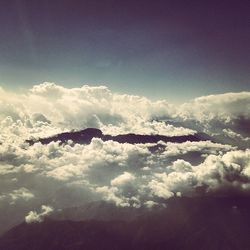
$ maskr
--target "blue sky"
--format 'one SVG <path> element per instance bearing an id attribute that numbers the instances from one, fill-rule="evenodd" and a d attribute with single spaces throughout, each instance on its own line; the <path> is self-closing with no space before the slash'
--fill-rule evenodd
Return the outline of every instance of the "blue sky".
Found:
<path id="1" fill-rule="evenodd" d="M 80 86 L 84 84 L 97 85 L 104 84 L 114 91 L 147 96 L 153 99 L 162 98 L 175 102 L 186 100 L 198 96 L 217 93 L 234 92 L 249 90 L 250 68 L 250 39 L 249 16 L 250 7 L 248 1 L 216 1 L 193 1 L 189 3 L 182 1 L 95 1 L 62 0 L 58 1 L 33 1 L 23 0 L 7 1 L 3 0 L 1 4 L 0 13 L 0 85 L 8 89 L 23 89 L 44 81 L 49 81 L 68 86 Z"/>

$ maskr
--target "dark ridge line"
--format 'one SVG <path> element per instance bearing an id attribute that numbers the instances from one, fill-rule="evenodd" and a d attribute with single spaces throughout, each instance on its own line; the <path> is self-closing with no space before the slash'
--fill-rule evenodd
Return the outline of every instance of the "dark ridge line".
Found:
<path id="1" fill-rule="evenodd" d="M 26 140 L 25 142 L 32 146 L 35 143 L 39 142 L 43 144 L 48 144 L 51 142 L 55 142 L 59 141 L 62 143 L 68 142 L 66 141 L 71 140 L 75 143 L 82 144 L 89 144 L 93 138 L 99 138 L 104 141 L 108 141 L 110 140 L 115 141 L 120 143 L 124 143 L 135 144 L 140 143 L 144 144 L 149 143 L 156 143 L 160 141 L 167 142 L 171 142 L 180 143 L 188 141 L 192 142 L 197 141 L 203 141 L 212 140 L 209 136 L 203 133 L 197 133 L 193 135 L 174 136 L 154 135 L 144 135 L 131 133 L 127 134 L 123 134 L 114 136 L 110 135 L 104 135 L 101 130 L 94 128 L 88 128 L 83 130 L 61 133 L 50 137 L 44 138 L 40 138 L 36 140 Z"/>

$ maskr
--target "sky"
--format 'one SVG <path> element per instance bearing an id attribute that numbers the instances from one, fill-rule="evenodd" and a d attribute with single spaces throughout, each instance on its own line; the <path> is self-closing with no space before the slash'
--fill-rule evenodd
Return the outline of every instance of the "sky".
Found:
<path id="1" fill-rule="evenodd" d="M 52 213 L 98 201 L 111 203 L 119 207 L 147 208 L 164 207 L 169 198 L 215 196 L 237 197 L 250 196 L 250 91 L 249 87 L 250 67 L 250 3 L 243 1 L 173 1 L 67 0 L 11 0 L 0 0 L 0 7 L 0 234 L 24 220 L 28 223 L 40 222 Z M 90 142 L 80 143 L 75 135 L 87 128 L 99 129 L 106 137 L 93 137 Z M 123 143 L 112 139 L 120 135 L 126 136 L 121 138 L 149 138 L 152 143 Z M 73 138 L 62 143 L 58 141 L 48 141 L 48 137 L 61 138 L 65 132 Z M 166 138 L 156 143 L 154 138 Z M 87 138 L 92 130 L 87 130 Z M 132 133 L 142 136 L 127 135 Z"/>
<path id="2" fill-rule="evenodd" d="M 231 92 L 249 91 L 250 74 L 250 22 L 249 18 L 250 6 L 249 1 L 163 1 L 159 1 L 81 0 L 40 1 L 34 0 L 2 0 L 0 6 L 0 84 L 3 88 L 16 91 L 29 88 L 44 81 L 55 82 L 66 87 L 79 87 L 86 83 L 92 86 L 104 85 L 115 92 L 146 96 L 152 99 L 166 99 L 172 102 L 183 102 L 198 96 Z"/>

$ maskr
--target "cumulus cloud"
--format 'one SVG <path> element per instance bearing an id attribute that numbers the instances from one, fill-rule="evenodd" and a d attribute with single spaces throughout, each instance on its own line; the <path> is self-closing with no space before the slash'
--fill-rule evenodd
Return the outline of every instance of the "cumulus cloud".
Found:
<path id="1" fill-rule="evenodd" d="M 116 186 L 120 187 L 133 183 L 133 182 L 135 179 L 135 178 L 131 173 L 125 172 L 124 173 L 118 176 L 112 180 L 111 179 L 111 184 L 112 186 Z"/>
<path id="2" fill-rule="evenodd" d="M 82 198 L 87 191 L 94 199 L 100 198 L 114 201 L 118 204 L 128 205 L 133 204 L 140 204 L 149 200 L 154 200 L 154 198 L 148 195 L 153 183 L 159 179 L 159 175 L 156 179 L 154 174 L 167 174 L 171 172 L 180 172 L 181 167 L 183 172 L 188 172 L 191 164 L 187 162 L 185 166 L 182 160 L 174 160 L 191 152 L 199 152 L 198 158 L 202 161 L 211 153 L 218 155 L 222 155 L 234 149 L 232 146 L 209 142 L 202 142 L 166 143 L 160 142 L 163 148 L 158 152 L 152 153 L 148 148 L 152 144 L 122 144 L 112 141 L 105 142 L 95 137 L 89 145 L 71 144 L 60 145 L 58 142 L 52 142 L 48 145 L 44 145 L 37 143 L 32 146 L 21 148 L 17 145 L 13 145 L 8 152 L 11 156 L 6 158 L 4 163 L 11 162 L 15 167 L 5 167 L 2 173 L 5 177 L 10 179 L 14 177 L 18 178 L 16 182 L 12 184 L 9 182 L 5 184 L 9 186 L 21 184 L 19 182 L 26 178 L 26 187 L 34 189 L 38 197 L 43 200 L 45 197 L 44 187 L 51 187 L 50 193 L 54 192 L 60 188 L 64 187 L 70 191 L 75 192 L 75 190 L 82 192 Z M 57 200 L 57 205 L 61 205 L 65 198 L 61 200 L 58 195 Z M 7 154 L 7 147 L 3 154 Z M 35 180 L 36 185 L 32 184 Z"/>
<path id="3" fill-rule="evenodd" d="M 188 103 L 178 106 L 172 105 L 165 101 L 152 101 L 144 97 L 117 94 L 111 92 L 106 86 L 92 87 L 85 85 L 79 88 L 67 88 L 51 83 L 45 83 L 32 87 L 27 93 L 19 94 L 9 93 L 0 88 L 0 127 L 1 131 L 0 140 L 0 204 L 5 208 L 15 203 L 17 211 L 23 206 L 30 208 L 24 214 L 36 207 L 42 206 L 42 212 L 31 211 L 26 217 L 26 222 L 41 221 L 45 215 L 51 212 L 51 208 L 42 205 L 49 204 L 56 209 L 76 205 L 80 205 L 93 200 L 105 200 L 113 202 L 119 206 L 129 206 L 138 207 L 142 206 L 153 207 L 174 196 L 188 196 L 216 194 L 218 192 L 238 192 L 246 194 L 250 193 L 250 153 L 247 144 L 250 140 L 245 135 L 247 131 L 246 126 L 249 116 L 249 103 L 250 97 L 248 92 L 224 94 L 198 98 Z M 109 134 L 136 133 L 140 134 L 183 135 L 194 134 L 200 125 L 201 131 L 210 133 L 210 135 L 218 134 L 245 142 L 246 147 L 241 150 L 220 140 L 174 143 L 160 141 L 156 144 L 122 144 L 112 141 L 104 141 L 94 137 L 89 145 L 85 145 L 69 142 L 62 145 L 58 142 L 52 142 L 46 145 L 37 142 L 31 146 L 23 142 L 29 138 L 47 137 L 65 131 L 83 129 L 87 127 L 94 127 L 101 128 L 103 132 Z M 199 126 L 190 126 L 190 121 Z M 167 120 L 176 122 L 170 124 Z"/>
<path id="4" fill-rule="evenodd" d="M 38 213 L 35 211 L 30 211 L 26 217 L 25 215 L 25 219 L 26 223 L 42 222 L 46 216 L 47 216 L 53 212 L 53 208 L 49 206 L 43 205 L 41 207 L 41 211 L 42 212 Z"/>
<path id="5" fill-rule="evenodd" d="M 216 136 L 221 139 L 223 139 L 223 133 L 228 137 L 232 137 L 232 133 L 228 133 L 228 129 L 239 135 L 237 138 L 240 141 L 236 142 L 239 146 L 242 142 L 242 138 L 249 137 L 250 135 L 249 126 L 250 128 L 250 92 L 240 92 L 238 93 L 228 93 L 216 95 L 205 96 L 197 98 L 187 103 L 185 103 L 179 107 L 176 117 L 181 121 L 187 123 L 191 120 L 194 126 L 193 128 L 199 127 L 202 131 L 214 136 Z M 245 141 L 244 145 L 249 148 L 250 144 L 249 141 Z M 236 139 L 235 134 L 234 135 L 234 139 Z"/>
<path id="6" fill-rule="evenodd" d="M 239 117 L 244 117 L 250 120 L 250 92 L 242 92 L 238 93 L 230 93 L 214 95 L 205 96 L 197 98 L 190 102 L 182 105 L 179 110 L 179 115 L 185 118 L 193 118 L 200 121 L 207 120 L 217 119 L 222 121 L 229 122 Z"/>
<path id="7" fill-rule="evenodd" d="M 176 128 L 172 125 L 168 125 L 162 122 L 150 121 L 162 116 L 169 117 L 175 110 L 174 106 L 164 101 L 152 101 L 144 97 L 128 95 L 121 95 L 113 93 L 105 86 L 96 87 L 92 87 L 85 85 L 80 88 L 67 88 L 51 83 L 45 83 L 35 86 L 26 93 L 18 95 L 12 93 L 8 93 L 3 90 L 0 101 L 2 101 L 1 112 L 1 119 L 11 119 L 4 122 L 10 122 L 13 127 L 21 127 L 22 131 L 30 136 L 41 136 L 44 129 L 48 130 L 46 135 L 60 131 L 75 129 L 82 129 L 88 127 L 93 127 L 100 128 L 105 132 L 112 134 L 133 132 L 145 134 L 154 134 L 177 135 L 195 133 L 192 130 L 183 128 Z"/>
<path id="8" fill-rule="evenodd" d="M 219 191 L 221 192 L 229 190 L 237 192 L 244 192 L 249 193 L 249 186 L 250 150 L 244 151 L 231 151 L 221 155 L 209 155 L 199 166 L 193 166 L 188 162 L 182 160 L 178 160 L 174 162 L 169 173 L 168 172 L 158 173 L 154 174 L 154 178 L 150 183 L 150 187 L 154 195 L 163 198 L 167 198 L 171 197 L 178 192 L 187 196 L 198 195 L 197 190 L 203 190 L 203 194 L 207 194 Z"/>
<path id="9" fill-rule="evenodd" d="M 31 137 L 40 137 L 74 129 L 82 129 L 88 127 L 93 127 L 100 128 L 106 133 L 113 134 L 130 133 L 174 135 L 186 135 L 195 133 L 196 127 L 190 128 L 185 128 L 185 122 L 189 120 L 194 120 L 203 124 L 207 133 L 211 129 L 217 128 L 214 132 L 218 132 L 218 128 L 229 128 L 233 129 L 236 128 L 235 132 L 240 134 L 240 128 L 246 132 L 246 126 L 250 124 L 250 96 L 249 92 L 233 93 L 206 96 L 197 98 L 189 102 L 179 106 L 173 105 L 164 100 L 158 101 L 152 101 L 144 97 L 129 95 L 124 95 L 113 93 L 105 86 L 94 87 L 86 85 L 79 88 L 67 88 L 51 83 L 46 82 L 42 84 L 36 85 L 24 94 L 16 94 L 7 92 L 1 89 L 0 102 L 0 117 L 3 123 L 3 128 L 9 122 L 11 127 L 11 132 L 19 136 L 23 135 Z M 176 119 L 182 122 L 183 126 L 174 126 L 160 120 L 161 118 L 168 119 Z"/>

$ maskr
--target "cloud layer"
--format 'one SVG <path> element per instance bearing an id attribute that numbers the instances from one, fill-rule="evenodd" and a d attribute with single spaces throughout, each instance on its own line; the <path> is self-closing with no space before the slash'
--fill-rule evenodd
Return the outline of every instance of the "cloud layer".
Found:
<path id="1" fill-rule="evenodd" d="M 248 195 L 250 191 L 250 171 L 249 130 L 247 126 L 250 119 L 250 92 L 245 92 L 201 97 L 179 106 L 175 106 L 165 101 L 152 101 L 144 97 L 117 94 L 112 92 L 104 86 L 96 87 L 84 86 L 80 88 L 73 88 L 69 89 L 52 83 L 44 83 L 35 86 L 26 93 L 20 94 L 10 93 L 0 89 L 0 203 L 3 208 L 15 206 L 16 210 L 26 208 L 25 212 L 33 210 L 25 217 L 27 222 L 40 221 L 51 209 L 42 204 L 48 204 L 56 209 L 76 205 L 80 205 L 92 200 L 105 200 L 113 202 L 119 206 L 131 206 L 135 207 L 146 206 L 153 207 L 174 196 L 191 196 L 215 194 L 231 194 Z M 52 142 L 47 145 L 35 143 L 32 147 L 23 142 L 29 138 L 47 137 L 65 131 L 83 129 L 88 127 L 100 128 L 104 133 L 115 134 L 127 133 L 150 134 L 158 134 L 172 136 L 193 134 L 197 132 L 206 132 L 217 140 L 196 142 L 145 144 L 122 144 L 112 141 L 105 141 L 95 138 L 87 145 L 74 144 L 70 141 L 61 146 L 59 142 Z M 42 213 L 32 211 L 42 205 Z M 152 147 L 156 146 L 157 150 L 151 151 Z"/>

